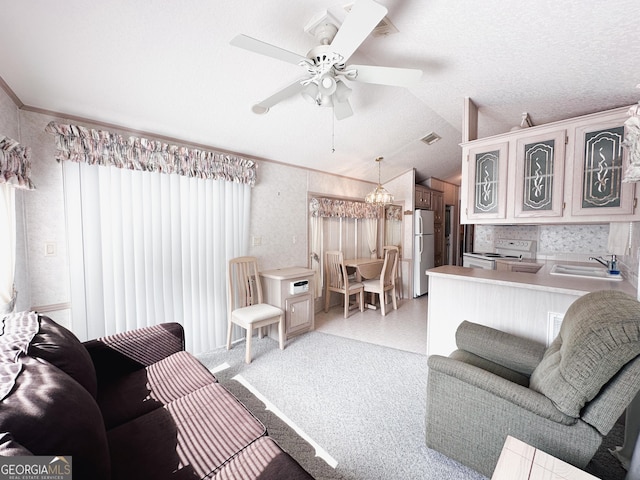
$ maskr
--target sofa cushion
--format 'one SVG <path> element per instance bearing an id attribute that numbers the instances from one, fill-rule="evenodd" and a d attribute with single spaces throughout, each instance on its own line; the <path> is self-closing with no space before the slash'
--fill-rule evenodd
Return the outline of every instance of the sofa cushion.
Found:
<path id="1" fill-rule="evenodd" d="M 313 480 L 312 476 L 301 467 L 298 462 L 280 448 L 271 437 L 262 437 L 241 452 L 229 462 L 213 477 L 207 477 L 217 480 L 248 480 L 252 479 L 267 480 Z"/>
<path id="2" fill-rule="evenodd" d="M 22 370 L 16 379 L 14 389 L 0 403 L 0 432 L 10 432 L 14 441 L 36 455 L 69 455 L 73 457 L 74 479 L 110 479 L 110 471 L 108 447 L 103 421 L 96 401 L 80 384 L 56 367 L 42 360 L 30 357 L 21 357 Z"/>
<path id="3" fill-rule="evenodd" d="M 98 401 L 107 429 L 110 429 L 160 407 L 209 384 L 217 382 L 216 378 L 190 353 L 183 351 L 172 355 L 145 368 L 130 373 L 99 386 Z"/>
<path id="4" fill-rule="evenodd" d="M 2 432 L 0 435 L 0 456 L 4 457 L 13 456 L 28 456 L 33 454 L 27 449 L 14 440 L 12 436 L 9 432 Z"/>
<path id="5" fill-rule="evenodd" d="M 632 297 L 622 292 L 608 290 L 591 293 L 581 297 L 572 304 L 566 313 L 558 336 L 547 350 L 542 361 L 531 376 L 530 388 L 539 392 L 551 399 L 556 407 L 565 414 L 579 418 L 581 409 L 598 394 L 604 385 L 626 364 L 640 354 L 640 303 Z"/>
<path id="6" fill-rule="evenodd" d="M 113 477 L 121 480 L 147 478 L 203 478 L 219 469 L 234 456 L 267 432 L 264 425 L 221 385 L 216 383 L 206 386 L 151 412 L 108 431 Z"/>
<path id="7" fill-rule="evenodd" d="M 38 331 L 39 327 L 37 316 L 34 312 L 19 312 L 2 317 L 0 323 L 0 401 L 7 396 L 13 391 L 18 377 L 22 370 L 22 358 L 27 354 L 31 341 Z"/>
<path id="8" fill-rule="evenodd" d="M 39 316 L 40 327 L 38 332 L 31 341 L 28 354 L 45 360 L 54 365 L 72 377 L 86 389 L 95 398 L 97 394 L 97 382 L 95 368 L 87 350 L 72 332 L 45 316 Z"/>

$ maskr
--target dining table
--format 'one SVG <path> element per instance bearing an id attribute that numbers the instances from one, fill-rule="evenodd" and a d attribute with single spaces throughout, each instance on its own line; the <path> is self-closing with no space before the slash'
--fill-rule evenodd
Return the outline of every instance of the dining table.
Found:
<path id="1" fill-rule="evenodd" d="M 344 263 L 347 268 L 355 268 L 356 281 L 360 282 L 365 280 L 378 278 L 380 276 L 385 259 L 379 258 L 362 257 L 362 258 L 345 259 Z M 373 303 L 365 302 L 367 308 L 375 310 L 379 307 Z"/>
<path id="2" fill-rule="evenodd" d="M 361 258 L 345 259 L 344 263 L 347 268 L 354 268 L 356 273 L 356 280 L 359 281 L 376 278 L 380 276 L 384 262 L 384 259 L 380 258 L 370 258 L 365 257 Z"/>

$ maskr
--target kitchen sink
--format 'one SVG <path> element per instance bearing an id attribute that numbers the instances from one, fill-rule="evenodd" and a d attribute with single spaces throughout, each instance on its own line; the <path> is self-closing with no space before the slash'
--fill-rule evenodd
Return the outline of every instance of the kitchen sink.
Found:
<path id="1" fill-rule="evenodd" d="M 584 266 L 560 264 L 554 264 L 550 272 L 551 275 L 561 275 L 581 278 L 600 279 L 615 281 L 622 281 L 622 275 L 618 274 L 611 274 L 604 268 L 596 266 Z"/>

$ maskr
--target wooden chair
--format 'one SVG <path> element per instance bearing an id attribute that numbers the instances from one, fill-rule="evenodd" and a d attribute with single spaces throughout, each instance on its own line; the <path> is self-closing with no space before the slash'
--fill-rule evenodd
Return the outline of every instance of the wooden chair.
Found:
<path id="1" fill-rule="evenodd" d="M 381 273 L 378 279 L 365 280 L 363 283 L 364 287 L 364 291 L 374 294 L 378 294 L 380 302 L 381 311 L 382 315 L 386 315 L 386 293 L 391 292 L 393 307 L 397 311 L 396 286 L 396 276 L 398 256 L 398 247 L 386 247 L 384 255 L 384 261 Z"/>
<path id="2" fill-rule="evenodd" d="M 356 295 L 358 299 L 360 311 L 364 311 L 364 292 L 363 283 L 359 282 L 350 282 L 344 262 L 343 253 L 339 251 L 327 251 L 325 254 L 325 306 L 324 311 L 328 312 L 329 308 L 331 292 L 337 292 L 344 295 L 344 318 L 347 318 L 350 307 L 350 295 Z"/>
<path id="3" fill-rule="evenodd" d="M 399 246 L 389 245 L 384 245 L 383 248 L 383 256 L 387 249 L 396 249 L 398 252 L 398 257 L 396 267 L 396 271 L 394 275 L 396 288 L 396 299 L 403 299 L 403 283 L 402 276 L 401 255 L 401 251 Z"/>
<path id="4" fill-rule="evenodd" d="M 227 349 L 231 349 L 231 340 L 233 324 L 240 326 L 246 330 L 246 354 L 245 359 L 246 363 L 251 363 L 251 341 L 254 329 L 258 329 L 258 337 L 263 338 L 263 327 L 278 323 L 279 343 L 280 350 L 284 349 L 284 312 L 279 308 L 262 302 L 262 288 L 256 258 L 247 256 L 235 258 L 229 261 L 228 276 L 228 322 Z"/>

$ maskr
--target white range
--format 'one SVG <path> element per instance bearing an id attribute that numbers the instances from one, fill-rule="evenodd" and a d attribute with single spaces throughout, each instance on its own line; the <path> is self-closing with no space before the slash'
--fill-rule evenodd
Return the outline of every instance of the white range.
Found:
<path id="1" fill-rule="evenodd" d="M 496 259 L 506 259 L 515 261 L 524 259 L 531 260 L 536 259 L 536 243 L 534 240 L 498 239 L 495 243 L 495 252 L 472 252 L 463 254 L 463 266 L 466 267 L 488 269 L 496 269 Z"/>

